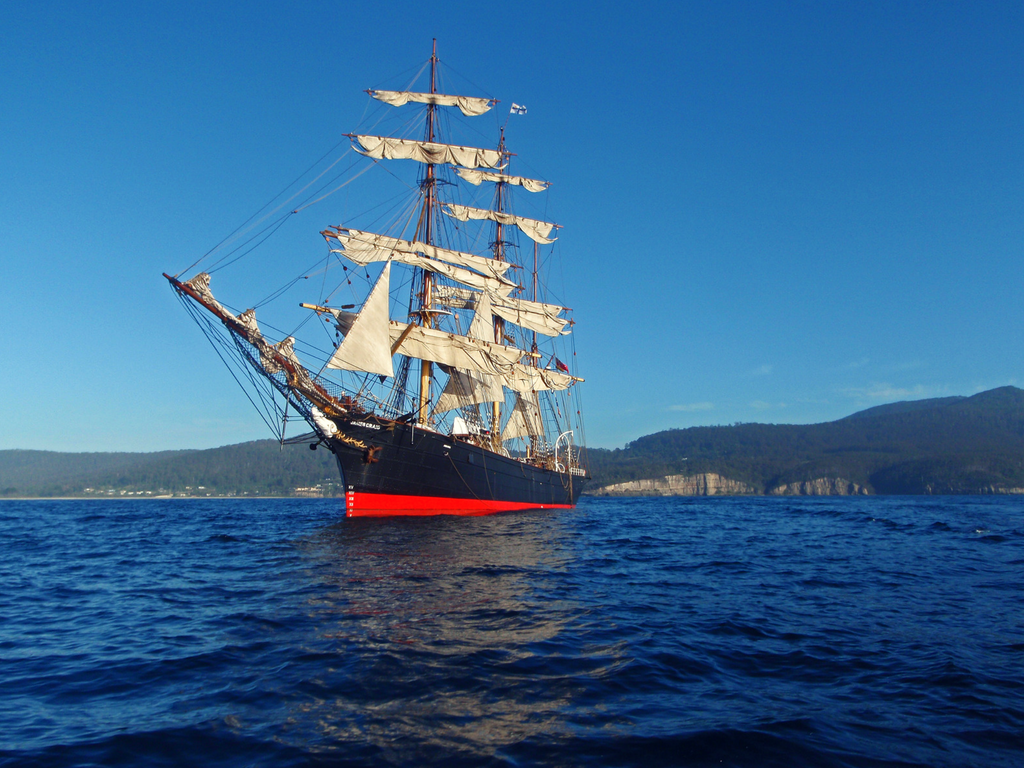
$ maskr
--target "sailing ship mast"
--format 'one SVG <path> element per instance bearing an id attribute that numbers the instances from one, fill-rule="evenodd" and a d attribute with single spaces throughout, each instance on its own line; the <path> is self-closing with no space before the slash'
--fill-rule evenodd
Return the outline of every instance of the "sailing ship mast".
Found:
<path id="1" fill-rule="evenodd" d="M 501 448 L 501 403 L 495 401 L 492 405 L 491 422 L 491 441 L 493 451 Z M 495 260 L 499 262 L 505 262 L 504 224 L 499 218 L 495 222 L 495 238 L 493 250 Z M 500 315 L 494 315 L 494 338 L 496 343 L 504 344 L 505 328 L 505 321 Z M 503 212 L 504 195 L 506 182 L 500 178 L 495 186 L 495 211 Z M 498 150 L 504 164 L 508 157 L 505 145 L 505 128 L 501 127 Z"/>
<path id="2" fill-rule="evenodd" d="M 433 219 L 436 187 L 435 164 L 431 162 L 426 164 L 424 183 L 424 201 L 416 238 L 429 245 L 434 245 Z M 421 362 L 421 370 L 418 395 L 417 422 L 422 425 L 427 425 L 429 418 L 430 385 L 432 376 L 432 362 L 424 358 Z M 421 287 L 419 295 L 419 319 L 421 324 L 428 328 L 432 327 L 431 304 L 432 276 L 427 269 L 419 269 L 419 276 Z M 435 121 L 437 105 L 432 101 L 427 102 L 426 141 L 433 144 L 435 137 Z M 430 79 L 429 92 L 432 96 L 436 95 L 436 70 L 437 58 L 435 37 L 430 62 Z"/>

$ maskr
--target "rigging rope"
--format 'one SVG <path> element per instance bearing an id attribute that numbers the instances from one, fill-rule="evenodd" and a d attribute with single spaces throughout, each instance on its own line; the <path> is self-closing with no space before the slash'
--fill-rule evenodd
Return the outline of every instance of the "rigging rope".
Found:
<path id="1" fill-rule="evenodd" d="M 262 408 L 255 401 L 246 387 L 239 379 L 235 371 L 236 365 L 231 364 L 225 357 L 220 348 L 227 345 L 219 330 L 215 330 L 213 322 L 192 303 L 179 293 L 178 297 L 188 312 L 197 323 L 218 356 L 252 405 L 274 435 L 278 434 L 274 424 L 268 416 L 272 405 L 276 410 L 276 402 L 262 394 L 260 400 L 264 403 Z M 250 366 L 242 365 L 251 382 L 258 391 L 260 387 L 253 378 Z"/>
<path id="2" fill-rule="evenodd" d="M 308 168 L 300 174 L 292 181 L 215 246 L 185 269 L 176 274 L 175 278 L 189 271 L 215 252 L 242 230 L 248 224 L 274 201 L 282 195 L 291 187 L 337 149 L 346 139 L 342 139 L 333 146 Z M 254 226 L 260 223 L 293 199 L 332 167 L 351 151 L 350 147 L 320 174 L 309 183 L 260 220 L 254 223 Z"/>

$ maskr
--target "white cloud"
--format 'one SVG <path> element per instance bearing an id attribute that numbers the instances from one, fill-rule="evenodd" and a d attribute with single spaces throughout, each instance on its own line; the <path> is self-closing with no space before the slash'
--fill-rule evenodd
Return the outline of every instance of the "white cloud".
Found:
<path id="1" fill-rule="evenodd" d="M 668 410 L 673 411 L 686 412 L 705 411 L 714 409 L 714 404 L 710 402 L 705 401 L 701 402 L 688 404 L 670 405 Z"/>
<path id="2" fill-rule="evenodd" d="M 850 388 L 839 390 L 840 393 L 850 397 L 862 400 L 883 400 L 916 399 L 941 396 L 947 393 L 948 388 L 921 385 L 919 384 L 912 387 L 896 387 L 887 383 L 876 383 L 868 387 Z"/>
<path id="3" fill-rule="evenodd" d="M 991 382 L 987 384 L 979 385 L 974 385 L 972 390 L 974 393 L 978 393 L 1005 386 L 1011 386 L 1020 388 L 1022 386 L 1018 379 L 1014 378 L 1010 378 L 1005 380 L 994 383 Z"/>
<path id="4" fill-rule="evenodd" d="M 772 374 L 773 366 L 769 364 L 764 364 L 755 369 L 751 371 L 749 375 L 754 376 L 766 376 Z"/>
<path id="5" fill-rule="evenodd" d="M 759 410 L 779 409 L 787 407 L 785 403 L 771 403 L 761 400 L 756 400 L 749 403 L 749 407 Z"/>
<path id="6" fill-rule="evenodd" d="M 892 371 L 902 372 L 920 369 L 920 368 L 925 367 L 925 363 L 920 360 L 910 360 L 894 364 L 889 367 Z"/>

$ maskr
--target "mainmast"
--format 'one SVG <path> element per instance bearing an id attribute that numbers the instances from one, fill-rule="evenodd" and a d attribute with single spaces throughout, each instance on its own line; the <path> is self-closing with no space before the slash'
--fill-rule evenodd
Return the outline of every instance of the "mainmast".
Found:
<path id="1" fill-rule="evenodd" d="M 501 446 L 501 402 L 493 402 L 491 417 L 491 435 L 492 447 L 497 451 Z M 504 224 L 499 220 L 495 220 L 495 240 L 493 247 L 494 260 L 501 262 L 506 260 L 504 244 Z M 506 183 L 502 181 L 498 181 L 495 186 L 495 210 L 503 213 Z M 504 344 L 505 325 L 503 320 L 500 316 L 494 315 L 494 341 L 499 344 Z M 499 140 L 498 151 L 503 161 L 507 159 L 507 155 L 504 138 L 504 127 L 502 127 Z"/>
<path id="2" fill-rule="evenodd" d="M 433 244 L 433 222 L 436 186 L 435 167 L 434 163 L 427 163 L 424 181 L 424 201 L 416 238 L 427 244 Z M 421 370 L 418 400 L 417 423 L 426 424 L 428 419 L 428 405 L 432 372 L 432 363 L 427 360 L 421 360 Z M 419 297 L 419 319 L 421 324 L 427 327 L 432 327 L 432 317 L 430 312 L 432 277 L 429 271 L 421 269 L 421 291 Z M 427 103 L 427 116 L 426 141 L 431 142 L 435 141 L 435 129 L 436 103 Z M 429 94 L 436 94 L 436 66 L 438 60 L 436 54 L 436 39 L 434 39 L 431 60 L 430 83 Z"/>

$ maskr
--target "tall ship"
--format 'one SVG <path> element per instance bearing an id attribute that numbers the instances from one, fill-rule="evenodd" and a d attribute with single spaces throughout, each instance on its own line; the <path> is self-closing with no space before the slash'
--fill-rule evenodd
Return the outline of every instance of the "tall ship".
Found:
<path id="1" fill-rule="evenodd" d="M 345 134 L 342 153 L 308 183 L 276 206 L 260 213 L 227 240 L 181 273 L 164 276 L 279 440 L 332 451 L 341 473 L 347 516 L 476 515 L 528 509 L 573 508 L 588 477 L 572 316 L 558 288 L 544 276 L 566 277 L 558 266 L 558 226 L 544 215 L 547 181 L 514 173 L 524 162 L 506 146 L 506 129 L 527 110 L 514 102 L 506 112 L 495 98 L 447 94 L 437 87 L 442 74 L 435 45 L 431 56 L 405 90 L 368 89 L 370 107 L 355 133 Z M 334 221 L 319 232 L 326 246 L 319 255 L 265 254 L 283 224 L 314 204 Z M 258 295 L 233 305 L 231 280 Z M 488 129 L 477 124 L 487 114 L 495 120 L 490 146 L 477 146 Z M 458 131 L 478 140 L 458 142 Z"/>

